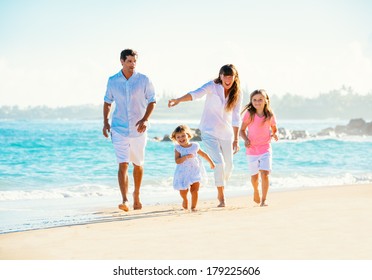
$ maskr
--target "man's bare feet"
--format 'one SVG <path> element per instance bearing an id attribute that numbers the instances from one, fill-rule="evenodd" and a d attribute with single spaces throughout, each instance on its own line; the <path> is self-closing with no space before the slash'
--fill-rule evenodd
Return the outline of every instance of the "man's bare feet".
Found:
<path id="1" fill-rule="evenodd" d="M 136 210 L 141 210 L 142 209 L 142 205 L 141 202 L 137 202 L 133 204 L 133 209 Z"/>
<path id="2" fill-rule="evenodd" d="M 261 199 L 260 198 L 259 192 L 258 191 L 254 191 L 254 200 L 253 198 L 254 202 L 257 202 L 255 203 L 259 204 Z"/>
<path id="3" fill-rule="evenodd" d="M 130 202 L 127 201 L 123 202 L 124 203 L 118 205 L 118 208 L 126 212 L 130 211 L 129 210 L 129 203 Z"/>
<path id="4" fill-rule="evenodd" d="M 192 213 L 193 212 L 197 212 L 198 210 L 195 208 L 191 208 Z"/>
<path id="5" fill-rule="evenodd" d="M 133 209 L 136 210 L 140 210 L 142 209 L 142 205 L 139 198 L 139 195 L 136 195 L 134 192 L 133 195 L 133 201 L 134 199 L 133 205 Z"/>

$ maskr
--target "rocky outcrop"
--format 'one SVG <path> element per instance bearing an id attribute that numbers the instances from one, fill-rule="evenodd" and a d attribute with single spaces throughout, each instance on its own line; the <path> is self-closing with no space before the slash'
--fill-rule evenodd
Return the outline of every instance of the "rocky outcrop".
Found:
<path id="1" fill-rule="evenodd" d="M 347 135 L 361 135 L 359 136 L 368 135 L 372 135 L 372 122 L 367 122 L 363 119 L 359 118 L 360 119 L 351 119 L 347 125 L 338 125 L 334 127 L 329 127 L 322 130 L 315 135 L 311 135 L 307 130 L 291 130 L 281 127 L 278 128 L 278 139 L 288 140 L 305 139 L 313 137 L 321 136 L 325 136 L 340 137 Z M 199 129 L 191 129 L 194 135 L 192 139 L 194 141 L 201 141 L 201 134 Z M 162 137 L 155 137 L 154 139 L 158 141 L 172 141 L 167 134 Z"/>
<path id="2" fill-rule="evenodd" d="M 192 139 L 192 141 L 201 141 L 201 131 L 198 129 L 190 128 L 191 131 L 193 136 Z M 154 140 L 159 141 L 173 141 L 170 139 L 170 135 L 166 134 L 162 137 L 154 137 Z"/>
<path id="3" fill-rule="evenodd" d="M 310 137 L 310 135 L 308 131 L 304 130 L 291 130 L 280 127 L 279 129 L 278 127 L 278 138 L 280 139 L 289 140 L 293 140 L 306 138 Z"/>
<path id="4" fill-rule="evenodd" d="M 356 119 L 351 119 L 347 125 L 338 125 L 333 128 L 331 127 L 324 129 L 317 134 L 319 136 L 333 136 L 354 135 L 361 135 L 359 136 L 368 135 L 372 135 L 372 122 L 367 122 L 363 119 L 360 118 Z"/>

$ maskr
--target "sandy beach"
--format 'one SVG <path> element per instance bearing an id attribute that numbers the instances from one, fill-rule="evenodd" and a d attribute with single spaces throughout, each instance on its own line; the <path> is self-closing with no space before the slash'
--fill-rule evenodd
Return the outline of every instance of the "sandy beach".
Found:
<path id="1" fill-rule="evenodd" d="M 146 207 L 142 210 L 125 213 L 114 207 L 98 211 L 106 217 L 102 222 L 96 223 L 4 234 L 0 234 L 0 259 L 5 260 L 110 260 L 117 259 L 140 260 L 180 260 L 189 259 L 198 260 L 363 260 L 372 260 L 372 184 L 354 185 L 310 188 L 280 192 L 269 191 L 269 207 L 258 207 L 254 204 L 250 195 L 227 199 L 227 208 L 216 208 L 216 201 L 204 201 L 201 197 L 198 205 L 199 211 L 194 213 L 181 210 L 180 205 L 161 205 Z"/>

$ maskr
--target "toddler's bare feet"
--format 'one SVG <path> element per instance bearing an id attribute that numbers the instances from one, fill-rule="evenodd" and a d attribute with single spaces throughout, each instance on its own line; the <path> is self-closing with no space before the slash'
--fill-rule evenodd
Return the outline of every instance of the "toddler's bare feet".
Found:
<path id="1" fill-rule="evenodd" d="M 197 212 L 198 210 L 195 208 L 191 208 L 192 213 L 193 212 Z"/>
<path id="2" fill-rule="evenodd" d="M 259 192 L 258 191 L 254 191 L 254 200 L 253 198 L 254 202 L 257 202 L 255 203 L 259 204 L 261 199 L 260 198 Z"/>

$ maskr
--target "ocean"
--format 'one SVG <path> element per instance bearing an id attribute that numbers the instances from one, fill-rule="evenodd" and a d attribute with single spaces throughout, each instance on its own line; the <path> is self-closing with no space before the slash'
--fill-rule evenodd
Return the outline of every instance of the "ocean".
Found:
<path id="1" fill-rule="evenodd" d="M 37 120 L 0 120 L 0 233 L 4 233 L 94 222 L 105 218 L 101 215 L 103 209 L 116 208 L 120 202 L 120 194 L 117 182 L 117 166 L 111 142 L 102 136 L 102 121 Z M 339 137 L 316 137 L 294 140 L 282 140 L 273 143 L 273 168 L 269 193 L 307 187 L 372 183 L 372 137 L 358 136 Z M 172 132 L 175 127 L 181 123 L 179 120 L 152 120 L 148 133 L 148 144 L 146 150 L 145 172 L 141 190 L 141 199 L 144 206 L 171 203 L 181 203 L 179 195 L 172 187 L 173 173 L 175 168 L 173 142 L 157 142 L 154 137 L 161 137 Z M 235 155 L 233 174 L 226 188 L 226 196 L 246 195 L 251 201 L 252 189 L 248 175 L 244 147 L 241 141 L 241 151 Z M 305 129 L 311 134 L 315 134 L 324 128 L 347 124 L 349 120 L 278 120 L 279 126 L 289 129 Z M 216 198 L 216 190 L 213 184 L 213 174 L 204 160 L 209 183 L 200 189 L 199 200 Z M 197 128 L 198 120 L 182 120 L 192 128 Z M 130 193 L 134 190 L 130 168 Z"/>

